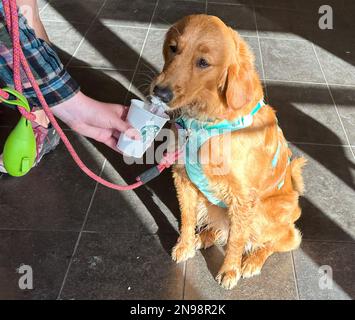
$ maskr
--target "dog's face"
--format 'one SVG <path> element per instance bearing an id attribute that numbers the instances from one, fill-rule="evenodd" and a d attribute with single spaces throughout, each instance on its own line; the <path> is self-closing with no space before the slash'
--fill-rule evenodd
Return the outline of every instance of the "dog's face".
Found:
<path id="1" fill-rule="evenodd" d="M 193 15 L 183 18 L 171 27 L 167 33 L 163 50 L 165 64 L 162 71 L 153 82 L 151 88 L 151 94 L 156 96 L 168 104 L 171 109 L 182 108 L 192 116 L 199 117 L 203 114 L 207 116 L 216 116 L 227 109 L 239 108 L 247 103 L 252 86 L 253 57 L 250 53 L 244 41 L 232 29 L 228 27 L 217 17 L 204 15 Z"/>

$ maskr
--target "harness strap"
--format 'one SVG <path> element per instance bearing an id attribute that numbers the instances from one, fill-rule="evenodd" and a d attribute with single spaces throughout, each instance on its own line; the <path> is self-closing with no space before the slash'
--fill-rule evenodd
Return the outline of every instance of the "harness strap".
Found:
<path id="1" fill-rule="evenodd" d="M 185 169 L 189 178 L 212 204 L 225 208 L 227 207 L 225 203 L 216 197 L 210 187 L 208 180 L 205 175 L 202 168 L 199 157 L 199 150 L 204 143 L 213 137 L 226 133 L 232 132 L 246 128 L 252 125 L 254 116 L 265 104 L 262 98 L 248 115 L 238 118 L 231 122 L 227 120 L 214 124 L 197 120 L 191 118 L 181 117 L 177 119 L 177 123 L 183 128 L 190 132 L 187 142 L 185 145 Z M 281 150 L 282 143 L 279 141 L 276 151 L 271 163 L 272 168 L 276 168 Z M 277 182 L 277 186 L 281 188 L 283 184 L 283 179 L 287 169 L 286 167 L 285 172 Z"/>
<path id="2" fill-rule="evenodd" d="M 281 143 L 279 139 L 277 149 L 274 156 L 272 160 L 272 168 L 275 168 L 277 165 L 280 152 L 281 148 Z"/>
<path id="3" fill-rule="evenodd" d="M 290 163 L 290 158 L 288 158 L 284 171 L 282 173 L 275 183 L 267 188 L 267 189 L 263 191 L 263 194 L 266 194 L 276 187 L 279 191 L 281 189 L 285 182 L 285 178 L 288 167 Z"/>

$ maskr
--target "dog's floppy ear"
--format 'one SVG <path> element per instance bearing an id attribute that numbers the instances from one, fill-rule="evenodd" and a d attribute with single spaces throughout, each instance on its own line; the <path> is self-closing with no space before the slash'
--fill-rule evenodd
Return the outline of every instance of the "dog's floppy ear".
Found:
<path id="1" fill-rule="evenodd" d="M 227 70 L 227 77 L 225 85 L 225 97 L 228 107 L 235 109 L 240 109 L 249 103 L 253 97 L 253 79 L 255 71 L 254 68 L 254 58 L 247 45 L 244 40 L 240 38 L 238 34 L 234 30 L 230 29 L 233 34 L 235 49 L 235 53 L 233 56 L 232 60 L 234 60 Z"/>

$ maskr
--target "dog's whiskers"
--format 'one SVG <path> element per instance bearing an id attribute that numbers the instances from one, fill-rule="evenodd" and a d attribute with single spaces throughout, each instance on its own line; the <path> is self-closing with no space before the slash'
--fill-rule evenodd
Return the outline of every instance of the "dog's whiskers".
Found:
<path id="1" fill-rule="evenodd" d="M 139 84 L 141 85 L 136 86 L 136 89 L 140 92 L 145 95 L 148 94 L 149 94 L 150 88 L 150 82 L 145 82 L 143 83 Z"/>
<path id="2" fill-rule="evenodd" d="M 155 78 L 147 73 L 142 73 L 139 75 L 141 75 L 147 78 L 151 81 L 155 80 L 153 79 Z"/>
<path id="3" fill-rule="evenodd" d="M 143 63 L 143 67 L 144 66 L 149 70 L 146 70 L 151 72 L 153 77 L 155 77 L 157 74 L 156 70 L 152 69 L 154 68 L 145 63 Z"/>

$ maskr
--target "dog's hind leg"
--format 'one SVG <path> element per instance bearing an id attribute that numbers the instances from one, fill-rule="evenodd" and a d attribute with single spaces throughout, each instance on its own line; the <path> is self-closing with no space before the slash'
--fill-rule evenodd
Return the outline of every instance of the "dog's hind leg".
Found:
<path id="1" fill-rule="evenodd" d="M 197 250 L 202 249 L 206 249 L 214 245 L 224 246 L 226 239 L 223 234 L 223 231 L 219 229 L 206 229 L 199 233 L 197 238 L 196 241 L 196 248 Z"/>
<path id="2" fill-rule="evenodd" d="M 259 248 L 251 252 L 243 257 L 242 266 L 242 274 L 243 278 L 248 278 L 260 274 L 262 268 L 265 262 L 269 256 L 275 252 L 283 252 L 290 251 L 296 249 L 300 245 L 301 241 L 301 235 L 298 229 L 293 225 L 292 225 L 285 231 L 284 235 L 275 242 L 270 242 Z"/>
<path id="3" fill-rule="evenodd" d="M 222 246 L 226 244 L 228 238 L 229 230 L 229 220 L 226 209 L 213 205 L 205 203 L 205 210 L 203 210 L 203 217 L 201 223 L 203 227 L 202 231 L 198 233 L 196 243 L 196 249 L 206 249 L 214 245 Z"/>
<path id="4" fill-rule="evenodd" d="M 247 278 L 260 274 L 262 267 L 269 256 L 274 252 L 272 247 L 271 245 L 267 245 L 265 246 L 255 250 L 244 256 L 243 255 L 242 266 L 242 276 L 243 278 Z"/>
<path id="5" fill-rule="evenodd" d="M 301 242 L 302 238 L 302 236 L 299 230 L 293 225 L 291 225 L 283 237 L 280 238 L 277 242 L 273 244 L 274 252 L 285 252 L 294 250 L 298 248 Z"/>

